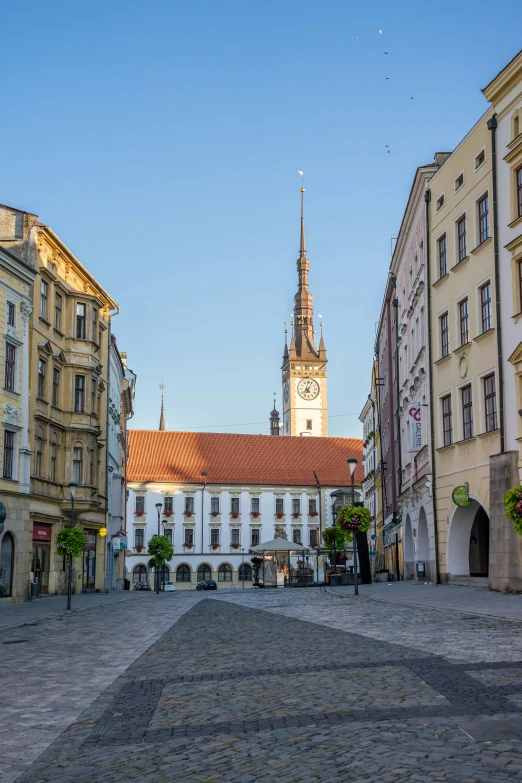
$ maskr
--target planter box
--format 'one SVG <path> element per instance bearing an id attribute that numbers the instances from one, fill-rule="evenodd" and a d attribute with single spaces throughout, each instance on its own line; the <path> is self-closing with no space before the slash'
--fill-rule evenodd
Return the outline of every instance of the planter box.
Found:
<path id="1" fill-rule="evenodd" d="M 388 582 L 389 580 L 389 573 L 378 573 L 380 574 L 375 574 L 374 579 L 375 582 Z"/>
<path id="2" fill-rule="evenodd" d="M 330 574 L 330 586 L 353 585 L 354 583 L 354 574 Z"/>

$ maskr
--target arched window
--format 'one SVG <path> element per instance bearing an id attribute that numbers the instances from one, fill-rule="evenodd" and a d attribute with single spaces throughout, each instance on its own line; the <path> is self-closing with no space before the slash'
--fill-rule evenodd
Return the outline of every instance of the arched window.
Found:
<path id="1" fill-rule="evenodd" d="M 187 564 L 182 564 L 177 567 L 176 573 L 176 582 L 191 582 L 191 573 L 190 568 Z"/>
<path id="2" fill-rule="evenodd" d="M 133 572 L 133 581 L 136 585 L 138 583 L 142 584 L 147 583 L 148 579 L 147 570 L 146 566 L 143 564 L 139 564 L 134 567 Z"/>
<path id="3" fill-rule="evenodd" d="M 197 570 L 197 578 L 198 582 L 201 581 L 209 580 L 212 578 L 212 574 L 211 567 L 207 564 L 201 564 Z"/>
<path id="4" fill-rule="evenodd" d="M 223 582 L 232 582 L 232 567 L 228 564 L 223 564 L 219 566 L 218 573 L 218 581 Z"/>
<path id="5" fill-rule="evenodd" d="M 252 570 L 250 565 L 245 563 L 240 565 L 239 570 L 239 581 L 252 581 Z"/>
<path id="6" fill-rule="evenodd" d="M 161 583 L 168 581 L 170 581 L 170 570 L 167 564 L 164 564 L 161 569 L 160 571 L 159 578 Z"/>
<path id="7" fill-rule="evenodd" d="M 6 533 L 3 537 L 0 547 L 0 596 L 12 596 L 13 567 L 14 559 L 14 541 L 11 533 Z"/>

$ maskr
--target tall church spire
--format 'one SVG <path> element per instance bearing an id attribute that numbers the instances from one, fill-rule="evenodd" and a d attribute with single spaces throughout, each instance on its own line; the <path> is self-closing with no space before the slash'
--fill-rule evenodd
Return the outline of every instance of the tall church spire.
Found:
<path id="1" fill-rule="evenodd" d="M 162 396 L 161 403 L 161 408 L 159 428 L 160 431 L 165 431 L 166 429 L 165 425 L 164 408 L 164 395 L 163 391 L 165 387 L 163 383 L 161 383 L 159 387 L 161 391 Z"/>
<path id="2" fill-rule="evenodd" d="M 298 290 L 294 298 L 295 349 L 298 357 L 308 359 L 317 358 L 318 354 L 314 339 L 313 328 L 313 298 L 309 290 L 308 284 L 309 262 L 306 253 L 304 216 L 304 188 L 301 188 L 301 227 L 299 260 L 297 260 L 298 282 Z"/>

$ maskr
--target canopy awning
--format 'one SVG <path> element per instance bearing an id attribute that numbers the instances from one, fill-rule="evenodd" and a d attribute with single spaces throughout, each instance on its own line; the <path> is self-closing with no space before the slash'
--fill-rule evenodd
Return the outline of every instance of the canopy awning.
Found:
<path id="1" fill-rule="evenodd" d="M 261 552 L 265 551 L 280 552 L 289 552 L 296 551 L 294 552 L 308 551 L 309 548 L 282 538 L 277 538 L 250 548 L 252 551 Z"/>

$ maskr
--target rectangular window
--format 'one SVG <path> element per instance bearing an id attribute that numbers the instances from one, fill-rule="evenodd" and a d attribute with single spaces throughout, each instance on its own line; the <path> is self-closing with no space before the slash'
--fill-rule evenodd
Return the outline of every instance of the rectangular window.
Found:
<path id="1" fill-rule="evenodd" d="M 258 514 L 260 511 L 260 499 L 258 498 L 251 498 L 251 512 L 254 513 Z"/>
<path id="2" fill-rule="evenodd" d="M 459 310 L 460 332 L 460 345 L 463 346 L 469 342 L 469 321 L 468 300 L 467 298 L 459 303 Z"/>
<path id="3" fill-rule="evenodd" d="M 292 501 L 292 514 L 300 514 L 300 499 L 298 498 L 293 498 Z"/>
<path id="4" fill-rule="evenodd" d="M 293 542 L 299 544 L 303 542 L 301 540 L 302 536 L 302 532 L 301 528 L 293 528 L 292 534 L 292 538 Z"/>
<path id="5" fill-rule="evenodd" d="M 308 514 L 311 515 L 315 515 L 317 512 L 317 500 L 314 498 L 309 498 L 308 505 Z"/>
<path id="6" fill-rule="evenodd" d="M 447 395 L 441 399 L 443 422 L 443 442 L 444 446 L 452 445 L 452 416 L 451 395 Z"/>
<path id="7" fill-rule="evenodd" d="M 475 160 L 475 170 L 485 162 L 485 153 L 483 149 L 476 157 Z"/>
<path id="8" fill-rule="evenodd" d="M 38 365 L 38 379 L 37 394 L 38 398 L 43 400 L 45 396 L 45 382 L 46 362 L 42 360 L 39 360 Z"/>
<path id="9" fill-rule="evenodd" d="M 16 325 L 16 311 L 15 304 L 11 302 L 7 302 L 7 325 L 15 327 Z"/>
<path id="10" fill-rule="evenodd" d="M 519 287 L 519 295 L 520 299 L 519 304 L 519 312 L 522 312 L 522 261 L 519 261 L 518 265 Z"/>
<path id="11" fill-rule="evenodd" d="M 93 306 L 92 313 L 92 338 L 93 342 L 96 342 L 97 337 L 98 323 L 98 313 L 97 309 Z"/>
<path id="12" fill-rule="evenodd" d="M 138 528 L 136 529 L 135 530 L 135 547 L 142 546 L 144 545 L 144 531 L 142 528 Z"/>
<path id="13" fill-rule="evenodd" d="M 455 180 L 455 193 L 464 183 L 464 176 L 462 172 Z"/>
<path id="14" fill-rule="evenodd" d="M 251 530 L 251 546 L 254 547 L 259 545 L 260 541 L 260 530 L 256 528 L 255 528 Z"/>
<path id="15" fill-rule="evenodd" d="M 4 437 L 3 464 L 3 478 L 9 479 L 13 479 L 13 467 L 14 445 L 14 433 L 7 430 L 5 430 Z"/>
<path id="16" fill-rule="evenodd" d="M 317 547 L 318 545 L 318 530 L 315 528 L 313 528 L 309 530 L 309 545 L 312 547 Z"/>
<path id="17" fill-rule="evenodd" d="M 187 512 L 194 513 L 194 497 L 192 496 L 186 496 L 185 499 L 185 511 Z"/>
<path id="18" fill-rule="evenodd" d="M 306 422 L 306 429 L 308 430 L 312 430 L 312 421 L 311 419 L 307 419 Z"/>
<path id="19" fill-rule="evenodd" d="M 284 514 L 284 498 L 276 498 L 276 514 Z"/>
<path id="20" fill-rule="evenodd" d="M 59 394 L 60 376 L 60 372 L 57 368 L 53 368 L 53 374 L 52 397 L 52 404 L 55 408 L 59 406 Z"/>
<path id="21" fill-rule="evenodd" d="M 440 317 L 440 325 L 441 347 L 441 357 L 443 358 L 449 354 L 449 330 L 448 313 L 447 313 Z"/>
<path id="22" fill-rule="evenodd" d="M 41 281 L 40 312 L 40 317 L 47 320 L 48 306 L 47 308 L 48 296 L 48 284 L 43 280 Z"/>
<path id="23" fill-rule="evenodd" d="M 96 415 L 96 394 L 97 384 L 96 379 L 92 379 L 91 384 L 91 412 Z"/>
<path id="24" fill-rule="evenodd" d="M 42 458 L 43 442 L 41 437 L 37 437 L 35 441 L 35 476 L 40 477 L 42 468 Z"/>
<path id="25" fill-rule="evenodd" d="M 145 497 L 143 496 L 136 496 L 135 501 L 135 511 L 138 512 L 144 512 L 145 510 Z"/>
<path id="26" fill-rule="evenodd" d="M 231 498 L 231 512 L 234 513 L 239 513 L 240 510 L 239 505 L 239 501 L 240 501 L 239 497 L 234 497 L 236 498 Z"/>
<path id="27" fill-rule="evenodd" d="M 238 546 L 240 543 L 240 530 L 237 528 L 232 528 L 231 531 L 231 544 L 234 545 Z"/>
<path id="28" fill-rule="evenodd" d="M 461 389 L 462 401 L 463 434 L 464 441 L 465 440 L 473 437 L 473 418 L 472 395 L 472 391 L 471 384 Z"/>
<path id="29" fill-rule="evenodd" d="M 439 278 L 444 277 L 447 273 L 447 242 L 446 235 L 443 235 L 438 241 L 438 248 L 439 270 Z"/>
<path id="30" fill-rule="evenodd" d="M 517 176 L 516 180 L 517 194 L 517 217 L 522 217 L 522 165 L 516 172 Z"/>
<path id="31" fill-rule="evenodd" d="M 81 375 L 75 375 L 75 406 L 74 408 L 75 412 L 84 412 L 84 398 L 85 376 Z"/>
<path id="32" fill-rule="evenodd" d="M 172 528 L 165 528 L 164 533 L 167 539 L 169 544 L 172 545 L 173 539 L 173 533 Z"/>
<path id="33" fill-rule="evenodd" d="M 211 545 L 214 546 L 218 546 L 220 543 L 220 532 L 219 528 L 211 528 Z"/>
<path id="34" fill-rule="evenodd" d="M 218 514 L 219 514 L 220 510 L 220 498 L 216 496 L 212 496 L 211 499 L 211 513 Z"/>
<path id="35" fill-rule="evenodd" d="M 478 203 L 479 229 L 479 244 L 482 244 L 489 236 L 489 199 L 487 193 Z"/>
<path id="36" fill-rule="evenodd" d="M 491 284 L 488 283 L 480 288 L 481 314 L 481 324 L 483 333 L 491 329 L 492 327 L 492 318 L 491 295 Z"/>
<path id="37" fill-rule="evenodd" d="M 57 448 L 56 444 L 51 444 L 51 448 L 50 477 L 51 481 L 55 482 L 56 480 L 57 453 Z"/>
<path id="38" fill-rule="evenodd" d="M 466 258 L 467 254 L 466 222 L 466 218 L 464 215 L 457 223 L 458 252 L 458 261 L 461 262 Z"/>
<path id="39" fill-rule="evenodd" d="M 440 196 L 436 203 L 436 207 L 437 211 L 441 209 L 444 206 L 445 200 L 444 194 Z"/>
<path id="40" fill-rule="evenodd" d="M 7 342 L 5 345 L 5 382 L 4 386 L 6 390 L 15 391 L 15 381 L 16 359 L 16 347 Z"/>
<path id="41" fill-rule="evenodd" d="M 194 543 L 194 532 L 193 528 L 185 528 L 184 531 L 184 543 L 186 544 L 193 545 Z"/>
<path id="42" fill-rule="evenodd" d="M 496 394 L 495 377 L 493 373 L 483 379 L 484 387 L 485 416 L 486 432 L 490 432 L 497 429 L 497 407 Z"/>
<path id="43" fill-rule="evenodd" d="M 55 307 L 54 328 L 59 331 L 61 330 L 62 312 L 62 296 L 56 292 L 55 297 Z"/>
<path id="44" fill-rule="evenodd" d="M 164 499 L 164 512 L 173 512 L 173 496 L 165 496 Z"/>
<path id="45" fill-rule="evenodd" d="M 86 324 L 85 319 L 86 305 L 82 303 L 77 303 L 76 312 L 76 339 L 85 339 L 86 335 Z"/>
<path id="46" fill-rule="evenodd" d="M 73 450 L 73 482 L 79 485 L 82 484 L 83 474 L 83 451 L 81 447 L 74 447 Z"/>

